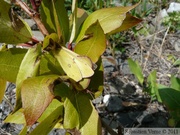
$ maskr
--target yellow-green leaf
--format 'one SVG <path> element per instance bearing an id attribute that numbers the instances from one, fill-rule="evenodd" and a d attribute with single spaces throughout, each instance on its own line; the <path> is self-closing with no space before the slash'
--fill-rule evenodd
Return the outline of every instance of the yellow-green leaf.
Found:
<path id="1" fill-rule="evenodd" d="M 64 121 L 64 127 L 72 129 L 75 128 L 80 131 L 82 135 L 101 135 L 101 125 L 100 123 L 98 114 L 91 102 L 89 98 L 90 97 L 83 93 L 71 93 L 71 95 L 67 98 L 66 99 L 64 103 L 65 108 Z"/>
<path id="2" fill-rule="evenodd" d="M 88 88 L 86 89 L 88 89 L 95 94 L 95 98 L 100 96 L 101 95 L 104 88 L 104 77 L 103 70 L 104 72 L 103 68 L 102 59 L 99 59 L 97 63 L 96 62 L 97 66 L 97 67 L 95 71 L 94 70 L 95 74 L 92 76 L 91 81 Z"/>
<path id="3" fill-rule="evenodd" d="M 42 0 L 41 5 L 41 16 L 42 20 L 46 27 L 49 33 L 57 33 L 59 38 L 62 36 L 64 44 L 68 41 L 69 35 L 69 21 L 66 10 L 64 6 L 64 0 Z"/>
<path id="4" fill-rule="evenodd" d="M 76 39 L 80 30 L 81 26 L 84 21 L 88 16 L 88 15 L 84 9 L 77 8 L 77 17 L 76 30 L 76 31 L 75 35 L 76 33 L 75 38 Z M 72 21 L 72 14 L 70 17 L 70 26 L 72 27 L 73 22 Z"/>
<path id="5" fill-rule="evenodd" d="M 60 106 L 58 107 L 52 111 L 52 113 L 48 116 L 40 123 L 39 124 L 29 135 L 46 135 L 51 131 L 58 121 L 62 119 L 63 113 L 63 106 Z"/>
<path id="6" fill-rule="evenodd" d="M 131 71 L 136 77 L 141 85 L 143 84 L 144 79 L 143 75 L 142 70 L 138 62 L 139 61 L 133 61 L 133 60 L 129 58 L 128 60 L 128 64 Z"/>
<path id="7" fill-rule="evenodd" d="M 63 69 L 61 67 L 56 58 L 54 58 L 51 54 L 47 52 L 48 53 L 44 53 L 41 58 L 40 65 L 40 70 L 39 68 L 40 75 L 45 75 L 56 74 L 63 75 L 64 73 Z"/>
<path id="8" fill-rule="evenodd" d="M 22 85 L 21 95 L 22 97 L 22 103 L 24 110 L 24 114 L 26 119 L 27 125 L 31 125 L 35 123 L 37 120 L 42 114 L 47 107 L 51 102 L 54 97 L 54 96 L 51 91 L 53 91 L 54 83 L 58 78 L 58 76 L 56 75 L 46 75 L 48 76 L 43 76 L 33 77 L 25 80 Z"/>
<path id="9" fill-rule="evenodd" d="M 112 34 L 126 30 L 133 27 L 134 26 L 141 22 L 142 20 L 132 16 L 128 13 L 127 12 L 126 17 L 123 22 L 121 26 L 118 28 L 107 34 L 110 34 L 108 35 Z"/>
<path id="10" fill-rule="evenodd" d="M 25 124 L 26 123 L 25 118 L 23 113 L 23 109 L 22 108 L 20 109 L 14 113 L 9 114 L 5 120 L 3 121 L 6 123 L 10 123 L 21 124 Z"/>
<path id="11" fill-rule="evenodd" d="M 16 82 L 16 78 L 19 70 L 20 65 L 27 51 L 26 49 L 15 48 L 11 48 L 6 51 L 0 51 L 0 78 L 1 78 L 10 82 L 11 82 L 15 83 Z"/>
<path id="12" fill-rule="evenodd" d="M 42 122 L 44 120 L 50 115 L 52 115 L 50 114 L 54 112 L 53 111 L 57 109 L 57 108 L 61 106 L 62 108 L 63 104 L 64 103 L 62 103 L 56 99 L 53 99 L 52 101 L 46 109 L 38 120 L 38 122 Z"/>
<path id="13" fill-rule="evenodd" d="M 27 133 L 28 127 L 25 125 L 19 134 L 20 135 L 27 135 Z"/>
<path id="14" fill-rule="evenodd" d="M 84 36 L 80 41 L 76 41 L 77 43 L 77 44 L 74 49 L 75 52 L 81 55 L 83 55 L 87 56 L 91 59 L 93 63 L 96 63 L 101 55 L 102 55 L 105 50 L 106 46 L 106 39 L 103 31 L 98 21 L 96 22 L 89 27 L 86 31 Z"/>
<path id="15" fill-rule="evenodd" d="M 109 33 L 118 28 L 122 25 L 123 21 L 126 17 L 126 13 L 136 7 L 139 3 L 137 4 L 132 6 L 124 7 L 119 7 L 105 8 L 98 10 L 89 15 L 85 21 L 82 27 L 82 29 L 78 37 L 77 41 L 78 41 L 83 38 L 87 29 L 94 23 L 98 20 L 99 21 L 102 28 L 105 34 Z"/>
<path id="16" fill-rule="evenodd" d="M 175 89 L 179 91 L 180 91 L 180 78 L 173 76 L 171 76 L 171 88 Z"/>
<path id="17" fill-rule="evenodd" d="M 38 73 L 39 69 L 40 61 L 41 50 L 41 46 L 42 45 L 38 44 L 37 45 L 29 49 L 28 51 L 24 57 L 21 63 L 17 77 L 16 82 L 16 104 L 15 111 L 19 109 L 20 107 L 21 109 L 21 86 L 23 81 L 30 77 L 32 77 L 36 76 L 39 72 Z"/>
<path id="18" fill-rule="evenodd" d="M 32 34 L 31 30 L 27 23 L 20 18 L 20 17 L 16 15 L 10 7 L 11 7 L 11 5 L 3 0 L 1 0 L 0 3 L 0 42 L 3 43 L 1 42 L 12 44 L 22 43 L 27 42 L 31 40 Z"/>
<path id="19" fill-rule="evenodd" d="M 6 88 L 6 81 L 5 80 L 0 78 L 0 104 L 4 96 Z"/>

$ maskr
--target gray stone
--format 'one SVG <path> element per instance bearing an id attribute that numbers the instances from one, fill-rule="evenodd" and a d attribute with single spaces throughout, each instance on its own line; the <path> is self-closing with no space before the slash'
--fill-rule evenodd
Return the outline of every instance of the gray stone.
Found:
<path id="1" fill-rule="evenodd" d="M 36 38 L 41 41 L 45 38 L 44 37 L 43 34 L 39 31 L 32 31 L 35 38 Z"/>
<path id="2" fill-rule="evenodd" d="M 106 104 L 106 109 L 110 112 L 117 112 L 123 110 L 123 108 L 124 108 L 122 104 L 122 100 L 117 96 L 111 96 Z"/>

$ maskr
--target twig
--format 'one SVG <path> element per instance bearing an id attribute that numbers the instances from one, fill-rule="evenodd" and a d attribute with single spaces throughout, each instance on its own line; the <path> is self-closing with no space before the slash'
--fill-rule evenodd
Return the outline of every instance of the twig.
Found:
<path id="1" fill-rule="evenodd" d="M 49 34 L 43 23 L 41 22 L 39 14 L 35 11 L 29 8 L 26 3 L 21 1 L 22 0 L 16 0 L 14 1 L 15 5 L 22 7 L 20 8 L 22 9 L 34 20 L 39 28 L 39 29 L 42 33 L 44 36 L 49 35 Z"/>
<path id="2" fill-rule="evenodd" d="M 147 53 L 147 58 L 146 56 L 145 61 L 143 67 L 143 72 L 145 70 L 147 63 L 148 60 L 150 56 L 152 48 L 153 48 L 155 41 L 156 34 L 154 34 L 153 39 L 153 41 L 148 52 Z"/>
<path id="3" fill-rule="evenodd" d="M 4 99 L 9 105 L 12 111 L 13 109 L 14 111 L 14 108 L 10 101 L 9 100 L 6 96 L 7 95 L 4 95 Z"/>
<path id="4" fill-rule="evenodd" d="M 106 129 L 104 130 L 106 130 L 112 135 L 119 135 L 109 126 L 101 119 L 102 126 Z"/>
<path id="5" fill-rule="evenodd" d="M 165 40 L 166 37 L 168 32 L 169 32 L 170 27 L 169 25 L 166 31 L 162 42 L 161 45 L 159 52 L 159 55 L 158 55 L 160 59 L 162 52 L 162 50 Z"/>

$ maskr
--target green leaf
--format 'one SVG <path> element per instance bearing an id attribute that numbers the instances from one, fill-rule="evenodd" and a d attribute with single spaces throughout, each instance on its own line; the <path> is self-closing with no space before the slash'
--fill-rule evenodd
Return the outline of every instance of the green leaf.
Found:
<path id="1" fill-rule="evenodd" d="M 16 104 L 15 111 L 19 109 L 20 107 L 21 109 L 21 86 L 24 80 L 25 80 L 30 77 L 34 77 L 34 76 L 38 75 L 39 68 L 40 62 L 41 48 L 41 44 L 38 44 L 34 47 L 29 49 L 25 56 L 24 57 L 21 63 L 17 77 L 16 82 Z"/>
<path id="2" fill-rule="evenodd" d="M 71 34 L 70 38 L 69 43 L 72 43 L 74 41 L 76 34 L 77 28 L 76 24 L 77 26 L 77 2 L 78 1 L 74 0 L 72 2 L 72 23 L 73 21 L 72 26 Z"/>
<path id="3" fill-rule="evenodd" d="M 38 122 L 42 122 L 44 120 L 50 115 L 52 115 L 50 114 L 54 112 L 53 111 L 57 109 L 59 107 L 63 107 L 63 103 L 59 102 L 57 99 L 53 99 L 52 101 L 46 109 L 38 120 Z"/>
<path id="4" fill-rule="evenodd" d="M 157 98 L 158 101 L 161 102 L 162 102 L 160 95 L 159 97 L 158 85 L 157 87 L 156 76 L 156 70 L 152 71 L 149 75 L 147 80 L 149 85 L 148 87 L 148 91 L 147 91 L 151 96 L 153 100 Z"/>
<path id="5" fill-rule="evenodd" d="M 3 99 L 5 93 L 6 87 L 6 81 L 5 80 L 0 78 L 0 104 Z"/>
<path id="6" fill-rule="evenodd" d="M 23 109 L 22 108 L 20 109 L 14 113 L 9 114 L 5 120 L 3 121 L 6 123 L 10 123 L 21 124 L 25 124 L 26 123 L 25 118 L 23 113 Z"/>
<path id="7" fill-rule="evenodd" d="M 53 110 L 51 114 L 44 119 L 29 135 L 47 135 L 53 128 L 58 121 L 62 119 L 63 113 L 63 107 L 62 105 Z"/>
<path id="8" fill-rule="evenodd" d="M 24 21 L 11 10 L 11 5 L 3 0 L 1 0 L 0 3 L 0 42 L 2 42 L 12 44 L 22 43 L 27 42 L 31 40 L 32 34 L 31 30 L 27 23 Z"/>
<path id="9" fill-rule="evenodd" d="M 40 12 L 42 20 L 49 33 L 57 33 L 59 38 L 62 36 L 64 44 L 68 41 L 69 35 L 69 21 L 66 10 L 64 6 L 64 0 L 42 0 L 41 4 L 41 8 Z"/>
<path id="10" fill-rule="evenodd" d="M 136 77 L 141 85 L 143 84 L 144 79 L 141 67 L 140 66 L 137 61 L 135 63 L 133 60 L 129 58 L 128 60 L 128 64 L 131 71 Z"/>
<path id="11" fill-rule="evenodd" d="M 46 36 L 44 39 L 43 44 L 43 48 L 41 49 L 44 49 L 49 46 L 49 47 L 53 46 L 52 47 L 56 46 L 54 44 L 59 42 L 59 39 L 57 34 L 55 33 L 51 33 L 51 34 Z M 50 49 L 52 49 L 51 47 Z M 52 44 L 53 44 L 53 45 L 52 46 Z"/>
<path id="12" fill-rule="evenodd" d="M 84 37 L 80 41 L 76 41 L 77 43 L 77 44 L 74 49 L 75 52 L 79 54 L 87 56 L 91 59 L 93 63 L 96 63 L 101 55 L 103 54 L 106 48 L 106 39 L 102 29 L 98 21 L 96 22 L 89 27 L 86 31 Z"/>
<path id="13" fill-rule="evenodd" d="M 39 70 L 40 73 L 38 74 L 43 75 L 47 75 L 54 74 L 63 75 L 64 73 L 63 69 L 62 68 L 56 58 L 55 58 L 49 53 L 44 53 L 41 58 L 40 65 L 40 70 L 39 68 L 40 72 Z"/>
<path id="14" fill-rule="evenodd" d="M 180 91 L 180 79 L 174 76 L 171 76 L 171 88 L 175 89 L 179 91 Z"/>
<path id="15" fill-rule="evenodd" d="M 0 51 L 0 78 L 1 78 L 10 82 L 11 82 L 15 83 L 16 81 L 17 73 L 18 73 L 21 62 L 27 51 L 27 49 L 13 48 L 12 48 L 5 51 Z"/>
<path id="16" fill-rule="evenodd" d="M 133 27 L 134 26 L 141 22 L 142 20 L 132 16 L 128 13 L 127 12 L 126 17 L 121 26 L 118 28 L 107 34 L 111 35 L 109 34 L 115 34 L 115 33 L 123 31 Z"/>
<path id="17" fill-rule="evenodd" d="M 26 125 L 25 125 L 19 134 L 20 135 L 27 135 L 27 131 L 28 129 Z"/>
<path id="18" fill-rule="evenodd" d="M 180 66 L 180 59 L 177 59 L 174 63 L 173 65 L 176 66 Z"/>
<path id="19" fill-rule="evenodd" d="M 180 97 L 179 99 L 180 95 L 180 91 L 174 90 L 176 89 L 168 88 L 161 88 L 163 89 L 159 89 L 159 93 L 163 103 L 167 106 L 168 109 L 172 111 L 177 110 L 180 108 Z"/>
<path id="20" fill-rule="evenodd" d="M 103 68 L 102 59 L 99 59 L 97 63 L 96 62 L 97 67 L 95 71 L 93 72 L 95 72 L 91 79 L 91 81 L 89 85 L 88 89 L 95 94 L 95 98 L 100 96 L 101 95 L 104 88 L 104 83 L 103 79 L 104 81 L 104 77 L 103 70 L 104 72 Z"/>
<path id="21" fill-rule="evenodd" d="M 82 25 L 84 21 L 88 16 L 88 15 L 84 9 L 77 8 L 77 20 L 76 27 L 75 40 L 77 37 L 79 32 Z M 70 26 L 72 27 L 73 24 L 72 19 L 72 14 L 70 17 Z"/>
<path id="22" fill-rule="evenodd" d="M 82 27 L 82 29 L 78 37 L 77 41 L 78 41 L 83 38 L 87 29 L 98 20 L 99 21 L 102 28 L 105 34 L 112 32 L 112 31 L 117 29 L 121 26 L 123 21 L 126 17 L 126 13 L 136 7 L 139 3 L 137 4 L 132 6 L 126 7 L 119 7 L 105 8 L 98 10 L 89 15 L 85 21 Z"/>
<path id="23" fill-rule="evenodd" d="M 163 89 L 159 89 L 159 93 L 161 97 L 163 103 L 165 104 L 173 118 L 177 119 L 175 120 L 180 120 L 180 114 L 179 116 L 180 112 L 180 97 L 179 99 L 180 95 L 180 91 L 174 90 L 176 89 L 168 88 L 161 88 Z"/>
<path id="24" fill-rule="evenodd" d="M 54 86 L 54 82 L 58 79 L 58 76 L 56 75 L 46 75 L 48 76 L 43 76 L 33 77 L 25 80 L 22 85 L 21 95 L 22 97 L 22 103 L 24 110 L 24 114 L 26 119 L 27 125 L 31 125 L 35 123 L 37 120 L 42 114 L 47 107 L 51 102 L 54 97 L 54 95 L 50 92 L 52 91 Z"/>
<path id="25" fill-rule="evenodd" d="M 77 128 L 75 129 L 80 130 L 81 134 L 84 135 L 100 135 L 101 133 L 101 127 L 99 119 L 98 114 L 95 109 L 90 100 L 88 95 L 83 93 L 75 93 L 72 91 L 71 95 L 68 97 L 66 99 L 64 103 L 65 110 L 64 119 L 64 127 L 70 129 Z M 89 128 L 90 127 L 92 128 Z"/>

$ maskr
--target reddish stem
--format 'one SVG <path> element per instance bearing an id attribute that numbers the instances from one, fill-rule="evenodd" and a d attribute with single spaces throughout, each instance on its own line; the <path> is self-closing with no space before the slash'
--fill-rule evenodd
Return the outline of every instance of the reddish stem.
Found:
<path id="1" fill-rule="evenodd" d="M 14 3 L 19 6 L 22 8 L 20 9 L 23 9 L 36 23 L 39 28 L 39 29 L 42 33 L 44 36 L 49 35 L 49 34 L 43 23 L 41 22 L 40 18 L 39 13 L 38 13 L 35 11 L 29 8 L 26 3 L 21 1 L 22 0 L 15 0 Z"/>

